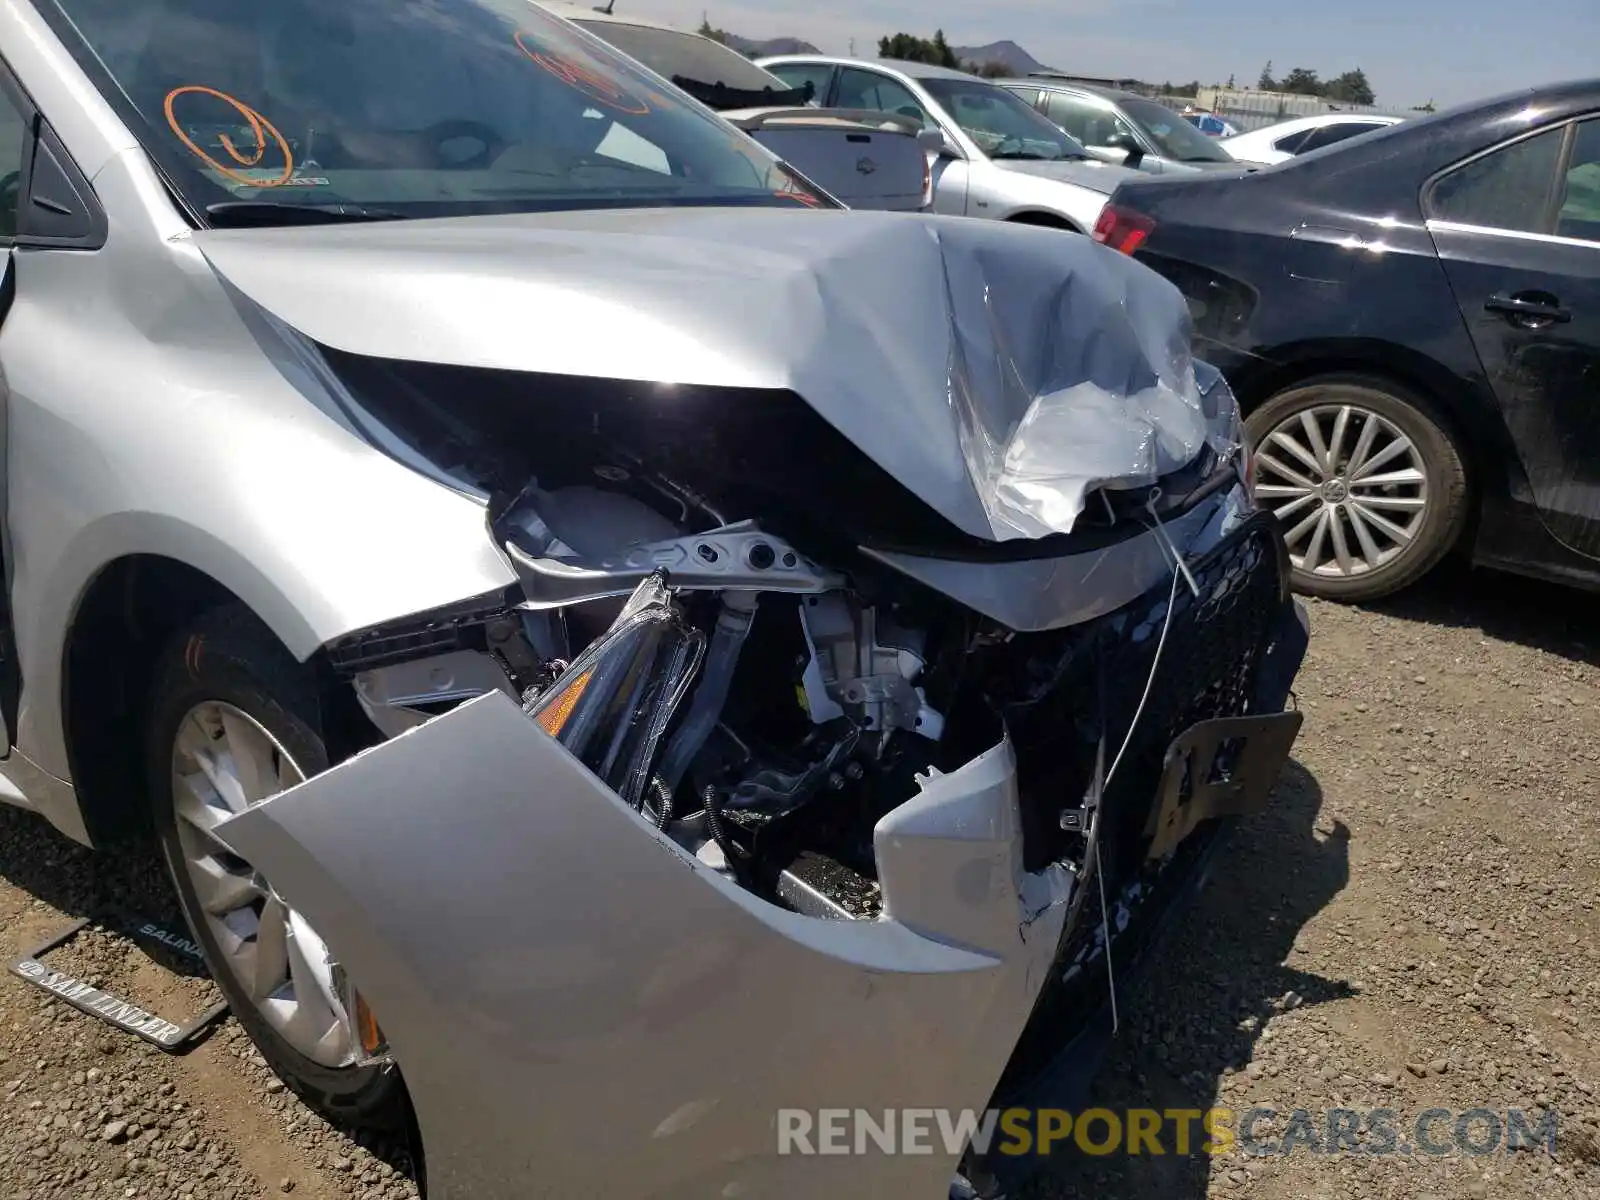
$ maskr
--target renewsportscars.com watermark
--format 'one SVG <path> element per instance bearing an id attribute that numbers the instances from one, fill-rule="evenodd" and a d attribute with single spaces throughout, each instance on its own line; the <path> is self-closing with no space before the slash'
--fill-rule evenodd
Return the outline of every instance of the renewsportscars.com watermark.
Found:
<path id="1" fill-rule="evenodd" d="M 1259 1156 L 1313 1154 L 1481 1156 L 1542 1148 L 1555 1153 L 1558 1115 L 1552 1111 L 1432 1108 L 1406 1119 L 1394 1109 L 1279 1110 L 1257 1106 L 1249 1109 L 1088 1109 L 1077 1113 L 1060 1109 L 961 1110 L 912 1108 L 870 1111 L 859 1109 L 779 1109 L 775 1121 L 780 1155 L 961 1154 L 969 1143 L 978 1154 L 1043 1155 L 1070 1147 L 1089 1155 L 1221 1155 L 1231 1153 Z"/>

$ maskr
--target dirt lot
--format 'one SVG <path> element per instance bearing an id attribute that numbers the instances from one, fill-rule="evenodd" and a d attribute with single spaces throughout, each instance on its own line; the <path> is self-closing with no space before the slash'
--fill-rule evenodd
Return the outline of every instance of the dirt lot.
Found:
<path id="1" fill-rule="evenodd" d="M 1558 1111 L 1557 1153 L 1411 1154 L 1174 1155 L 1066 1160 L 1033 1196 L 1187 1200 L 1209 1195 L 1285 1200 L 1600 1196 L 1600 808 L 1593 803 L 1600 766 L 1600 621 L 1591 598 L 1528 583 L 1455 571 L 1376 613 L 1313 605 L 1313 650 L 1298 691 L 1308 726 L 1272 811 L 1240 830 L 1198 909 L 1166 944 L 1149 987 L 1125 1007 L 1123 1036 L 1099 1092 L 1110 1107 L 1274 1109 L 1282 1115 L 1256 1132 L 1276 1141 L 1293 1109 L 1307 1109 L 1322 1132 L 1326 1109 L 1394 1109 L 1401 1144 L 1428 1108 Z M 0 1198 L 282 1196 L 384 1200 L 417 1194 L 398 1151 L 362 1148 L 329 1129 L 281 1090 L 231 1023 L 192 1055 L 173 1060 L 5 978 L 0 979 Z M 0 811 L 0 953 L 8 959 L 104 898 L 133 892 L 153 912 L 161 890 L 152 864 L 129 856 L 110 862 L 85 854 L 28 815 Z M 130 944 L 96 936 L 72 965 L 169 1015 L 202 1009 L 210 984 L 167 976 Z M 1453 1121 L 1435 1127 L 1449 1142 Z"/>

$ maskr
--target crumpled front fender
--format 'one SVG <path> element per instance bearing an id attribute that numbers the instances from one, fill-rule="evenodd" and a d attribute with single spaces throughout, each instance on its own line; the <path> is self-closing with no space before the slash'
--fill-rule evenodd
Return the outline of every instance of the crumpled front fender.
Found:
<path id="1" fill-rule="evenodd" d="M 1022 873 L 1014 755 L 1006 742 L 957 771 L 925 781 L 922 793 L 883 818 L 874 834 L 886 915 L 875 922 L 819 921 L 771 906 L 695 860 L 650 826 L 498 692 L 470 701 L 226 822 L 218 832 L 321 932 L 381 1021 L 415 1103 L 432 1194 L 445 1200 L 584 1195 L 651 1198 L 945 1196 L 959 1156 L 933 1128 L 933 1153 L 820 1155 L 779 1154 L 779 1109 L 982 1108 L 1026 1021 L 1060 939 L 1068 888 L 1066 872 Z"/>

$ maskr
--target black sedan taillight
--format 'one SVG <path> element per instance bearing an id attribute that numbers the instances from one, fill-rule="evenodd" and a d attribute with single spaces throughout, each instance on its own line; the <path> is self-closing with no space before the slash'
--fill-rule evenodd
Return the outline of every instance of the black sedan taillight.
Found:
<path id="1" fill-rule="evenodd" d="M 1093 233 L 1093 238 L 1125 254 L 1132 255 L 1145 243 L 1156 227 L 1155 221 L 1142 213 L 1112 204 L 1106 204 L 1096 223 Z"/>

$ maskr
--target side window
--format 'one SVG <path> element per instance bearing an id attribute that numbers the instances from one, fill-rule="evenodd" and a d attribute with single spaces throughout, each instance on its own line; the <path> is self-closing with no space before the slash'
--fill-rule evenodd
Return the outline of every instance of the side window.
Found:
<path id="1" fill-rule="evenodd" d="M 916 118 L 926 126 L 932 124 L 923 106 L 907 87 L 892 79 L 874 72 L 855 68 L 843 68 L 840 74 L 838 94 L 835 107 L 862 109 L 895 113 Z"/>
<path id="2" fill-rule="evenodd" d="M 1520 232 L 1548 232 L 1548 202 L 1555 179 L 1564 130 L 1555 128 L 1506 146 L 1459 167 L 1435 183 L 1427 202 L 1430 217 L 1467 224 Z"/>
<path id="3" fill-rule="evenodd" d="M 774 65 L 767 69 L 791 88 L 801 88 L 810 83 L 813 88 L 813 98 L 819 105 L 825 103 L 835 67 L 827 64 L 785 63 Z"/>
<path id="4" fill-rule="evenodd" d="M 1577 127 L 1571 156 L 1564 180 L 1556 231 L 1558 235 L 1600 242 L 1600 117 L 1581 122 Z"/>
<path id="5" fill-rule="evenodd" d="M 1276 151 L 1291 154 L 1298 154 L 1316 130 L 1312 128 L 1299 130 L 1277 140 L 1272 143 L 1272 148 Z"/>
<path id="6" fill-rule="evenodd" d="M 1328 125 L 1313 131 L 1308 139 L 1298 147 L 1295 153 L 1305 153 L 1344 141 L 1382 126 L 1369 123 L 1346 122 L 1338 124 Z"/>
<path id="7" fill-rule="evenodd" d="M 1105 146 L 1120 124 L 1108 109 L 1088 103 L 1074 96 L 1058 92 L 1049 94 L 1045 113 L 1050 120 L 1070 133 L 1086 146 Z"/>
<path id="8" fill-rule="evenodd" d="M 0 239 L 12 239 L 17 233 L 24 151 L 29 143 L 30 123 L 18 109 L 7 92 L 0 88 Z"/>

